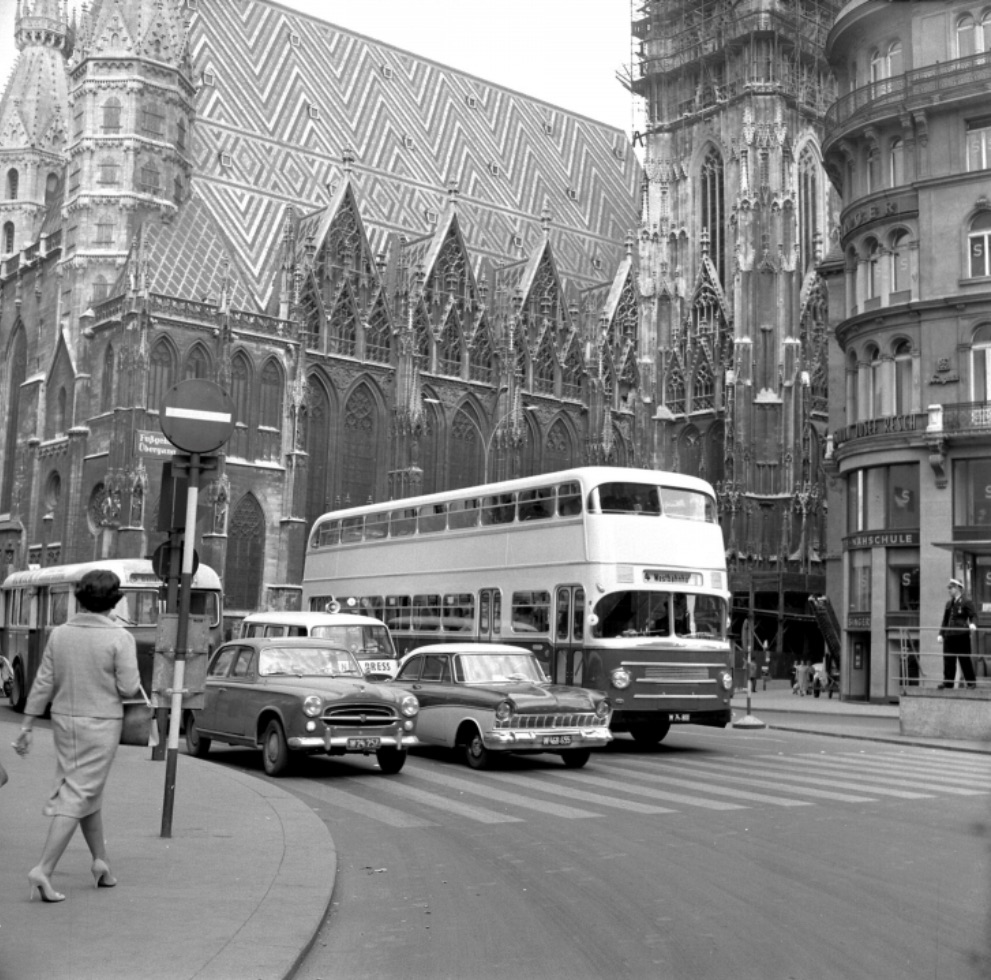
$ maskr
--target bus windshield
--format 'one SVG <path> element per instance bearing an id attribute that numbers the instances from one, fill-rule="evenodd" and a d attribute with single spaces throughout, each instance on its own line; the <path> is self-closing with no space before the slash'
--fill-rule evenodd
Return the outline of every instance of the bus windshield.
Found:
<path id="1" fill-rule="evenodd" d="M 678 592 L 644 591 L 615 591 L 606 595 L 595 605 L 592 635 L 598 638 L 639 637 L 663 637 L 668 636 L 720 639 L 725 638 L 726 608 L 725 600 L 717 596 Z"/>
<path id="2" fill-rule="evenodd" d="M 124 591 L 124 597 L 111 611 L 109 615 L 125 626 L 154 626 L 158 623 L 159 615 L 159 593 L 156 589 L 138 591 L 128 590 Z"/>
<path id="3" fill-rule="evenodd" d="M 310 634 L 313 638 L 326 639 L 360 657 L 371 658 L 383 658 L 396 659 L 396 654 L 390 634 L 385 626 L 377 624 L 367 625 L 319 625 L 311 627 Z"/>
<path id="4" fill-rule="evenodd" d="M 716 519 L 714 502 L 710 496 L 700 491 L 625 481 L 600 484 L 591 491 L 589 502 L 589 511 L 607 514 L 633 514 L 649 516 L 661 516 L 713 523 Z"/>

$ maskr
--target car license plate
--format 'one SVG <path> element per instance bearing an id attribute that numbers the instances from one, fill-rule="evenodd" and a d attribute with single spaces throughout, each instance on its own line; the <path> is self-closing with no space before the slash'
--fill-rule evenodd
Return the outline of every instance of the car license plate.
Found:
<path id="1" fill-rule="evenodd" d="M 566 746 L 571 744 L 572 740 L 572 735 L 549 735 L 543 737 L 543 745 L 554 746 Z"/>
<path id="2" fill-rule="evenodd" d="M 346 746 L 348 750 L 375 750 L 380 747 L 381 741 L 379 737 L 353 737 L 347 739 Z"/>
<path id="3" fill-rule="evenodd" d="M 362 664 L 364 672 L 368 673 L 372 672 L 379 673 L 391 673 L 392 667 L 392 663 L 385 661 L 381 662 L 375 661 L 363 661 Z"/>

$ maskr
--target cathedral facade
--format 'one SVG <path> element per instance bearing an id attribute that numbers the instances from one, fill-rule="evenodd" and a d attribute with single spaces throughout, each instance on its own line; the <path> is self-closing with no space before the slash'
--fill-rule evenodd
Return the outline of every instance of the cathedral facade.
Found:
<path id="1" fill-rule="evenodd" d="M 654 412 L 655 357 L 643 341 L 636 230 L 642 172 L 625 133 L 262 0 L 93 0 L 78 23 L 67 18 L 64 0 L 20 0 L 15 27 L 19 56 L 0 103 L 0 404 L 0 563 L 5 569 L 149 553 L 168 535 L 158 511 L 162 464 L 173 455 L 157 424 L 162 395 L 183 378 L 211 378 L 230 392 L 236 407 L 236 430 L 203 494 L 197 529 L 201 559 L 222 572 L 231 611 L 295 604 L 308 526 L 325 510 L 584 464 L 663 465 L 662 427 Z M 713 280 L 713 313 L 728 299 Z"/>

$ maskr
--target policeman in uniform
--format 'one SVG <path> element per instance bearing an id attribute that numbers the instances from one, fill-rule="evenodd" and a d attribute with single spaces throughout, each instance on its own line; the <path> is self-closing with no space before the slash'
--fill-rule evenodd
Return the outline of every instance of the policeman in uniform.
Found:
<path id="1" fill-rule="evenodd" d="M 975 671 L 971 657 L 971 638 L 976 629 L 976 611 L 972 602 L 963 596 L 963 584 L 959 579 L 953 578 L 948 583 L 950 597 L 946 604 L 937 641 L 942 645 L 944 653 L 943 664 L 944 681 L 939 688 L 953 688 L 956 674 L 956 664 L 959 660 L 966 687 L 976 687 Z"/>

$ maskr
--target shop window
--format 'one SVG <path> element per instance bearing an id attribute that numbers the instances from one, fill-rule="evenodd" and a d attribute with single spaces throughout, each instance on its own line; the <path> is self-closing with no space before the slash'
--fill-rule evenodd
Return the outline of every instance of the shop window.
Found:
<path id="1" fill-rule="evenodd" d="M 916 528 L 920 526 L 919 493 L 919 468 L 917 464 L 895 464 L 887 468 L 887 514 L 886 527 L 891 528 Z"/>
<path id="2" fill-rule="evenodd" d="M 920 569 L 918 553 L 915 549 L 891 549 L 889 553 L 887 611 L 892 612 L 918 612 L 920 607 Z"/>
<path id="3" fill-rule="evenodd" d="M 967 170 L 972 171 L 987 169 L 991 164 L 991 119 L 985 118 L 969 121 L 967 125 L 966 148 Z"/>
<path id="4" fill-rule="evenodd" d="M 849 586 L 849 611 L 854 612 L 871 612 L 872 551 L 868 549 L 857 549 L 849 552 L 850 567 Z"/>
<path id="5" fill-rule="evenodd" d="M 991 536 L 988 532 L 991 528 L 991 459 L 966 459 L 955 461 L 953 469 L 953 526 L 965 526 L 980 527 L 986 529 L 982 536 Z"/>

